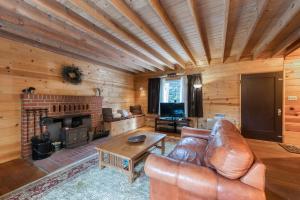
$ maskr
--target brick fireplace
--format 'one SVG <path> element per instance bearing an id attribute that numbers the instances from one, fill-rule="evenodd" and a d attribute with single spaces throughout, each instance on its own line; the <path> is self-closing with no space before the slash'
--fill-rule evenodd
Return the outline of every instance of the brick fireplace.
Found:
<path id="1" fill-rule="evenodd" d="M 39 124 L 39 118 L 47 116 L 52 117 L 56 117 L 72 115 L 91 115 L 91 120 L 92 128 L 95 129 L 95 128 L 99 129 L 101 126 L 101 118 L 100 118 L 102 110 L 102 97 L 96 96 L 78 96 L 56 95 L 30 94 L 22 94 L 21 97 L 22 108 L 22 112 L 21 141 L 21 156 L 24 158 L 29 158 L 31 155 L 31 138 L 34 134 L 39 135 L 41 131 Z M 29 112 L 34 111 L 36 112 Z"/>

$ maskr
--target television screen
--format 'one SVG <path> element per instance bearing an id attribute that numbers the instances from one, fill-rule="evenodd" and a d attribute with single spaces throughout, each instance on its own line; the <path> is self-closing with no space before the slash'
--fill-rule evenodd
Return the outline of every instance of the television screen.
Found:
<path id="1" fill-rule="evenodd" d="M 178 117 L 183 117 L 185 116 L 184 103 L 174 103 L 173 106 L 173 116 Z"/>
<path id="2" fill-rule="evenodd" d="M 160 103 L 160 116 L 163 117 L 184 117 L 185 115 L 184 107 L 184 103 Z"/>
<path id="3" fill-rule="evenodd" d="M 168 117 L 172 115 L 172 103 L 160 103 L 160 116 L 164 117 Z"/>

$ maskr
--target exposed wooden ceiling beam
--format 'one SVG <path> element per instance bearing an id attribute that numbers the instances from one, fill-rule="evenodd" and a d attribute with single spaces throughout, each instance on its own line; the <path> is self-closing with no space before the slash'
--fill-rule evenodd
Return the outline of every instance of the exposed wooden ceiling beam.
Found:
<path id="1" fill-rule="evenodd" d="M 119 39 L 109 34 L 82 17 L 77 13 L 67 8 L 63 5 L 55 0 L 51 1 L 45 0 L 32 0 L 35 4 L 40 6 L 54 14 L 63 21 L 67 21 L 67 22 L 72 24 L 91 35 L 93 37 L 100 40 L 113 47 L 121 50 L 133 57 L 138 59 L 145 63 L 149 64 L 156 67 L 160 66 L 161 70 L 163 67 L 159 63 L 133 48 L 128 45 Z"/>
<path id="2" fill-rule="evenodd" d="M 22 27 L 23 25 L 13 24 L 9 22 L 4 21 L 0 18 L 0 23 L 3 25 L 1 29 L 6 35 L 10 34 L 14 36 L 18 36 L 24 38 L 24 40 L 20 40 L 23 42 L 26 38 L 30 42 L 24 42 L 31 44 L 31 41 L 36 41 L 39 45 L 48 47 L 47 51 L 48 50 L 52 51 L 54 48 L 54 52 L 67 52 L 74 55 L 78 58 L 86 58 L 90 60 L 97 61 L 97 63 L 117 69 L 121 69 L 129 71 L 142 72 L 146 72 L 143 68 L 131 65 L 129 66 L 123 63 L 115 62 L 105 58 L 103 55 L 96 53 L 85 48 L 75 48 L 79 45 L 72 45 L 64 43 L 62 39 L 58 40 L 53 38 L 46 35 L 41 32 L 37 33 L 32 30 L 27 28 L 25 29 Z M 40 29 L 46 30 L 42 25 L 43 24 L 38 24 Z M 30 24 L 25 21 L 24 20 L 24 26 L 25 25 Z M 62 51 L 55 51 L 57 49 Z M 34 23 L 31 25 L 36 26 Z M 77 56 L 81 54 L 81 57 Z M 39 47 L 38 45 L 35 46 Z M 3 17 L 3 11 L 2 14 Z"/>
<path id="3" fill-rule="evenodd" d="M 253 34 L 254 33 L 257 26 L 264 13 L 265 12 L 269 2 L 269 0 L 259 0 L 261 1 L 256 1 L 257 3 L 256 7 L 257 13 L 256 17 L 253 22 L 247 33 L 244 41 L 242 42 L 240 51 L 239 52 L 236 57 L 236 60 L 239 61 L 243 55 L 244 52 L 249 42 L 250 41 Z"/>
<path id="4" fill-rule="evenodd" d="M 123 57 L 114 52 L 121 52 L 114 49 L 115 48 L 107 49 L 99 49 L 99 47 L 107 45 L 104 43 L 99 41 L 89 40 L 90 38 L 87 34 L 77 29 L 72 27 L 65 23 L 60 21 L 53 17 L 49 17 L 49 15 L 40 11 L 34 7 L 28 4 L 23 1 L 10 0 L 9 2 L 0 1 L 0 7 L 7 10 L 16 15 L 21 15 L 19 16 L 11 16 L 12 20 L 14 17 L 16 21 L 22 21 L 24 16 L 24 20 L 29 19 L 33 22 L 26 21 L 31 24 L 28 26 L 20 26 L 25 29 L 28 28 L 32 28 L 31 32 L 35 31 L 50 37 L 60 40 L 61 44 L 62 45 L 66 43 L 73 46 L 73 48 L 78 49 L 83 49 L 87 50 L 91 52 L 95 55 L 97 54 L 97 59 L 101 59 L 101 61 L 108 63 L 112 65 L 117 65 L 132 66 L 132 68 L 140 68 L 134 62 L 136 61 L 131 58 L 131 60 L 127 59 L 130 57 Z M 46 26 L 44 33 L 41 28 L 40 30 L 38 25 L 34 25 L 34 21 Z M 52 33 L 55 29 L 56 33 Z"/>
<path id="5" fill-rule="evenodd" d="M 201 43 L 205 53 L 207 63 L 210 64 L 211 57 L 210 54 L 209 47 L 208 43 L 207 38 L 204 34 L 201 26 L 198 12 L 200 12 L 197 9 L 197 1 L 195 0 L 188 0 L 188 5 L 190 9 L 194 23 L 197 29 Z"/>
<path id="6" fill-rule="evenodd" d="M 126 72 L 136 73 L 139 72 L 133 69 L 127 69 L 121 66 L 118 67 L 106 64 L 102 62 L 97 59 L 93 59 L 82 55 L 83 54 L 77 54 L 77 53 L 66 50 L 59 47 L 55 47 L 51 45 L 46 44 L 39 41 L 26 38 L 21 35 L 17 35 L 0 29 L 0 37 L 1 37 L 26 44 L 38 48 L 65 56 L 79 60 L 85 61 L 94 64 L 105 67 L 111 69 L 115 69 L 120 70 Z"/>
<path id="7" fill-rule="evenodd" d="M 299 39 L 296 41 L 287 48 L 284 53 L 284 57 L 288 56 L 290 54 L 296 50 L 300 48 L 300 39 Z"/>
<path id="8" fill-rule="evenodd" d="M 273 50 L 273 53 L 272 57 L 275 57 L 281 55 L 286 49 L 288 47 L 293 44 L 293 43 L 299 39 L 300 39 L 300 28 L 297 29 L 286 38 L 280 45 L 276 47 L 277 48 Z"/>
<path id="9" fill-rule="evenodd" d="M 189 57 L 193 65 L 196 66 L 196 61 L 194 57 L 189 49 L 185 43 L 183 39 L 177 30 L 175 26 L 169 17 L 167 13 L 161 4 L 159 0 L 149 0 L 149 3 L 153 9 L 157 14 L 165 25 L 171 34 L 173 34 L 173 35 L 177 41 L 181 46 L 185 52 Z"/>
<path id="10" fill-rule="evenodd" d="M 265 38 L 262 39 L 254 49 L 253 52 L 253 58 L 255 59 L 262 54 L 271 43 L 288 25 L 300 11 L 300 1 L 298 0 L 294 0 L 289 6 L 279 19 L 273 24 L 272 23 L 272 28 L 269 29 L 268 34 L 264 34 L 266 35 Z"/>
<path id="11" fill-rule="evenodd" d="M 142 48 L 149 53 L 149 54 L 158 59 L 169 67 L 169 68 L 174 69 L 173 64 L 164 57 L 141 40 L 123 28 L 121 27 L 115 22 L 97 10 L 86 2 L 81 0 L 73 0 L 69 2 L 81 9 L 86 13 L 95 19 L 103 24 L 114 32 L 120 35 L 124 38 L 128 40 L 138 46 Z M 162 66 L 158 65 L 157 68 L 159 69 L 163 69 Z"/>
<path id="12" fill-rule="evenodd" d="M 226 58 L 225 59 L 226 53 L 226 46 L 228 30 L 229 13 L 230 7 L 230 0 L 224 0 L 225 7 L 224 12 L 224 21 L 223 38 L 223 49 L 222 56 L 221 60 L 222 58 L 222 63 L 224 63 Z"/>
<path id="13" fill-rule="evenodd" d="M 125 1 L 115 0 L 109 0 L 110 3 L 124 16 L 130 21 L 138 28 L 141 30 L 149 37 L 154 41 L 171 56 L 173 57 L 173 59 L 177 61 L 179 65 L 183 68 L 185 68 L 185 62 L 164 40 L 149 27 L 133 10 L 129 8 Z"/>
<path id="14" fill-rule="evenodd" d="M 112 59 L 108 59 L 103 52 L 98 54 L 98 49 L 96 49 L 80 39 L 76 39 L 69 36 L 64 35 L 57 31 L 50 29 L 47 25 L 40 23 L 36 22 L 25 16 L 21 14 L 16 13 L 15 11 L 17 7 L 7 7 L 7 10 L 0 6 L 0 10 L 1 14 L 0 16 L 1 30 L 11 34 L 20 36 L 24 38 L 46 44 L 48 46 L 55 48 L 61 49 L 66 52 L 68 52 L 95 60 L 99 60 L 107 65 L 114 66 L 114 68 L 120 68 L 127 69 L 131 71 L 130 68 L 136 68 L 139 71 L 144 71 L 140 67 L 136 67 L 131 64 L 129 69 L 125 62 L 125 64 L 112 61 Z M 42 22 L 44 19 L 43 15 L 39 15 L 39 18 Z M 30 14 L 30 10 L 26 10 L 26 14 Z M 22 9 L 25 9 L 25 5 L 23 5 Z M 47 18 L 47 15 L 44 16 Z M 25 12 L 25 10 L 22 11 Z M 38 12 L 35 13 L 38 14 Z"/>

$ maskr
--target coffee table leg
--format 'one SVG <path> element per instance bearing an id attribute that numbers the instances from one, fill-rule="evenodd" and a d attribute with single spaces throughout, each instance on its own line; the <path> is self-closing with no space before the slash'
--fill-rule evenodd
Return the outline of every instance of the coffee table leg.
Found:
<path id="1" fill-rule="evenodd" d="M 127 161 L 130 163 L 128 163 L 129 177 L 129 182 L 132 183 L 133 183 L 134 179 L 134 164 L 132 160 Z"/>
<path id="2" fill-rule="evenodd" d="M 165 138 L 163 138 L 161 142 L 161 154 L 164 155 L 165 153 Z"/>
<path id="3" fill-rule="evenodd" d="M 104 168 L 102 165 L 103 159 L 103 153 L 100 149 L 99 151 L 99 166 L 100 170 Z"/>

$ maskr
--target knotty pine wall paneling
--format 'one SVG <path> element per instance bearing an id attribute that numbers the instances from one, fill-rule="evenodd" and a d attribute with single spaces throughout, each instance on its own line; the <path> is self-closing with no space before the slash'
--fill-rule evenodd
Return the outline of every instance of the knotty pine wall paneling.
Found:
<path id="1" fill-rule="evenodd" d="M 238 126 L 240 126 L 241 119 L 240 118 L 241 114 L 240 107 L 240 80 L 241 74 L 261 73 L 279 71 L 283 71 L 283 59 L 279 58 L 274 59 L 250 61 L 239 62 L 227 64 L 222 64 L 216 65 L 209 67 L 202 73 L 203 81 L 204 114 L 204 117 L 207 118 L 213 117 L 217 113 L 224 113 L 226 117 L 233 122 Z"/>
<path id="2" fill-rule="evenodd" d="M 232 63 L 227 64 L 213 65 L 202 70 L 196 69 L 189 69 L 187 74 L 190 74 L 197 70 L 196 74 L 202 71 L 203 80 L 204 118 L 213 117 L 217 113 L 224 113 L 226 117 L 240 126 L 240 75 L 242 74 L 271 72 L 276 71 L 284 71 L 284 84 L 283 127 L 283 143 L 292 144 L 300 146 L 300 48 L 284 59 L 280 58 Z M 135 76 L 136 103 L 141 105 L 145 113 L 147 112 L 147 79 L 150 77 L 154 77 L 158 76 L 154 74 L 148 75 L 143 75 Z M 155 116 L 147 114 L 146 119 L 148 125 L 154 125 L 154 121 Z M 294 100 L 288 100 L 289 95 L 292 98 L 297 98 Z"/>
<path id="3" fill-rule="evenodd" d="M 131 74 L 99 66 L 43 50 L 24 44 L 1 38 L 0 39 L 0 130 L 0 163 L 20 157 L 20 145 L 21 135 L 20 131 L 21 121 L 21 109 L 20 96 L 22 89 L 31 86 L 36 87 L 36 93 L 45 94 L 68 95 L 95 95 L 95 88 L 103 88 L 103 107 L 111 107 L 114 109 L 124 108 L 129 110 L 129 106 L 135 104 L 134 76 Z M 74 85 L 64 82 L 61 77 L 61 73 L 62 65 L 73 64 L 81 68 L 84 74 L 84 81 L 79 85 Z"/>
<path id="4" fill-rule="evenodd" d="M 285 143 L 298 145 L 300 148 L 300 48 L 285 58 L 284 62 L 285 76 L 285 100 L 284 115 L 285 119 L 284 134 L 284 141 Z"/>
<path id="5" fill-rule="evenodd" d="M 283 71 L 283 58 L 275 58 L 273 59 L 263 60 L 247 61 L 225 64 L 216 64 L 202 69 L 203 89 L 203 96 L 204 118 L 211 118 L 217 113 L 224 113 L 227 119 L 231 120 L 238 126 L 240 126 L 240 74 L 261 73 L 268 72 Z M 145 74 L 146 75 L 139 75 L 135 77 L 136 103 L 142 105 L 144 112 L 147 112 L 147 78 L 156 76 L 153 74 L 149 75 Z M 154 125 L 153 121 L 154 117 L 151 115 L 147 115 L 147 124 Z M 200 69 L 188 69 L 186 74 L 199 73 Z"/>

